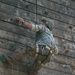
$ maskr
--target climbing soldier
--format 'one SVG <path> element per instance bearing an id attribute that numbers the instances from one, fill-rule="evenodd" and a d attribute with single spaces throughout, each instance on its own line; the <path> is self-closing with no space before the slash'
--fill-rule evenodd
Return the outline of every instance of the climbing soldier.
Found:
<path id="1" fill-rule="evenodd" d="M 43 18 L 40 23 L 41 24 L 34 24 L 26 22 L 20 17 L 18 19 L 19 23 L 20 22 L 30 30 L 36 32 L 36 51 L 35 49 L 36 53 L 35 55 L 36 61 L 34 62 L 38 64 L 36 64 L 34 69 L 36 70 L 34 71 L 38 71 L 40 68 L 39 69 L 39 64 L 42 65 L 43 65 L 44 62 L 44 64 L 47 63 L 49 60 L 49 55 L 53 56 L 57 54 L 58 54 L 58 49 L 55 43 L 55 40 L 53 36 L 52 31 L 54 24 L 54 23 L 51 19 L 47 18 Z M 45 58 L 41 57 L 43 56 L 47 56 Z M 40 57 L 43 59 L 38 58 Z"/>

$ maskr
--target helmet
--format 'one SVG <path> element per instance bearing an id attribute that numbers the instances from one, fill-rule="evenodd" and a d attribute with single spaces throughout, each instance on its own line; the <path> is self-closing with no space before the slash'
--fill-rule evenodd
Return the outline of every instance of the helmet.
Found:
<path id="1" fill-rule="evenodd" d="M 54 24 L 53 20 L 52 20 L 48 18 L 43 18 L 42 21 L 46 23 L 48 26 L 48 28 L 52 31 Z"/>

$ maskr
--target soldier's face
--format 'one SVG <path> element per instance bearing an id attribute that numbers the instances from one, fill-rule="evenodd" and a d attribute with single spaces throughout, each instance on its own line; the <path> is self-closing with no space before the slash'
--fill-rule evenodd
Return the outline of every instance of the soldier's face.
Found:
<path id="1" fill-rule="evenodd" d="M 42 25 L 47 27 L 47 24 L 43 22 L 41 22 L 41 26 Z"/>

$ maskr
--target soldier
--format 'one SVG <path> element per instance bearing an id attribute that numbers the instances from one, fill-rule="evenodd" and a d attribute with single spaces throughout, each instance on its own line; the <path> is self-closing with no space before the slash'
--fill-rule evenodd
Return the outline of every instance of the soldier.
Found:
<path id="1" fill-rule="evenodd" d="M 36 62 L 35 67 L 33 64 L 29 69 L 29 75 L 31 75 L 32 74 L 33 75 L 34 74 L 37 75 L 38 70 L 42 67 L 48 62 L 50 61 L 50 56 L 54 56 L 54 55 L 58 54 L 58 49 L 55 43 L 55 40 L 53 36 L 52 31 L 54 24 L 54 23 L 51 19 L 45 18 L 42 19 L 40 23 L 41 24 L 34 24 L 26 22 L 20 17 L 18 19 L 19 23 L 20 22 L 30 30 L 36 32 L 36 51 L 35 49 L 36 53 L 35 55 L 36 59 L 35 64 Z M 45 55 L 47 57 L 43 57 L 42 55 Z M 40 55 L 38 54 L 41 54 L 41 56 Z M 33 66 L 33 70 L 32 69 Z M 33 72 L 33 74 L 31 73 Z"/>

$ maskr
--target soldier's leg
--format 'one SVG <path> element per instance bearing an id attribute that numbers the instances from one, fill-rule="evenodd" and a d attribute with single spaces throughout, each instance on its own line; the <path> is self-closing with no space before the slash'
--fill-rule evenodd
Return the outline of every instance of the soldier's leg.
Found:
<path id="1" fill-rule="evenodd" d="M 14 53 L 12 53 L 11 58 L 12 58 L 14 62 L 18 62 L 16 61 L 23 59 L 21 58 L 25 58 L 23 57 L 28 54 L 28 55 L 33 56 L 35 52 L 34 53 L 34 49 L 30 46 L 26 46 L 26 47 L 21 48 L 14 51 Z"/>
<path id="2" fill-rule="evenodd" d="M 15 61 L 17 61 L 22 59 L 26 52 L 26 48 L 21 48 L 16 50 L 12 53 L 11 58 Z"/>
<path id="3" fill-rule="evenodd" d="M 24 47 L 22 47 L 17 49 L 13 52 L 7 53 L 6 55 L 6 53 L 2 55 L 0 55 L 0 60 L 5 63 L 6 63 L 5 60 L 10 61 L 8 62 L 14 63 L 17 62 L 17 61 L 22 59 L 25 55 L 25 54 L 29 54 L 32 55 L 33 54 L 34 56 L 34 52 L 35 53 L 33 44 L 31 45 L 32 44 L 28 44 Z M 33 51 L 33 52 L 32 53 L 32 51 Z M 12 61 L 13 61 L 14 62 L 12 62 Z"/>
<path id="4" fill-rule="evenodd" d="M 44 55 L 38 55 L 37 59 L 36 59 L 35 63 L 34 67 L 35 66 L 34 68 L 36 72 L 38 71 L 43 67 L 44 67 L 47 62 L 49 62 L 51 57 L 50 56 L 50 55 L 45 56 L 47 55 L 43 56 Z"/>
<path id="5" fill-rule="evenodd" d="M 51 53 L 50 53 L 49 49 L 46 48 L 46 46 L 42 45 L 37 46 L 40 47 L 38 49 L 40 50 L 37 50 L 38 54 L 35 61 L 35 70 L 37 71 L 41 68 L 45 66 L 46 63 L 50 61 L 50 57 Z"/>

